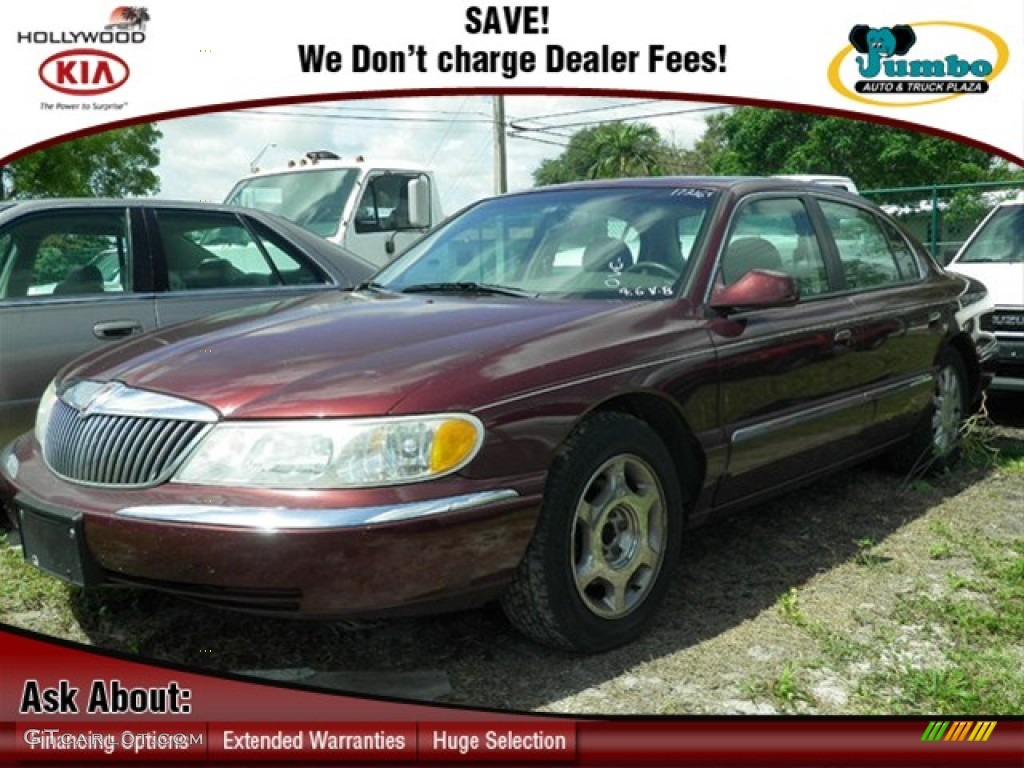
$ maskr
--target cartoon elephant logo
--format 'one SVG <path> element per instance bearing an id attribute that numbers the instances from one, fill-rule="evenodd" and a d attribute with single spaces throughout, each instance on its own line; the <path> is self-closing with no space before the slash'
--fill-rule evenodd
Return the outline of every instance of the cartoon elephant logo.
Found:
<path id="1" fill-rule="evenodd" d="M 881 70 L 883 58 L 906 54 L 916 41 L 916 35 L 910 25 L 896 25 L 891 27 L 873 28 L 866 25 L 855 25 L 849 35 L 849 41 L 858 52 L 867 54 L 866 58 L 858 55 L 857 60 L 860 70 L 861 76 L 868 78 L 877 76 Z"/>

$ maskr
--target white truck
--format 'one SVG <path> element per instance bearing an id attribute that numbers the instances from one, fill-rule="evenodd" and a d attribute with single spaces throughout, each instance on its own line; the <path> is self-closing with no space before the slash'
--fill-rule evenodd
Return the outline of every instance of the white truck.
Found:
<path id="1" fill-rule="evenodd" d="M 392 260 L 396 254 L 443 218 L 437 183 L 432 171 L 408 162 L 368 162 L 361 154 L 347 160 L 329 151 L 311 151 L 285 168 L 256 171 L 237 182 L 224 201 L 229 204 L 265 210 L 285 217 L 316 234 L 343 246 L 381 267 Z"/>

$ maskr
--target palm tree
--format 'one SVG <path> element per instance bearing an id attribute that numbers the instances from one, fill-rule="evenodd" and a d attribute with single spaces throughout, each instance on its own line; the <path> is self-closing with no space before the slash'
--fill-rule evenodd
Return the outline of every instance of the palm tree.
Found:
<path id="1" fill-rule="evenodd" d="M 588 173 L 589 178 L 604 178 L 664 175 L 664 149 L 659 133 L 654 126 L 643 123 L 610 123 L 595 130 L 591 147 L 592 161 Z"/>
<path id="2" fill-rule="evenodd" d="M 125 22 L 136 28 L 143 28 L 146 22 L 150 21 L 150 17 L 148 13 L 148 9 L 144 7 L 126 7 L 121 11 L 121 16 Z"/>

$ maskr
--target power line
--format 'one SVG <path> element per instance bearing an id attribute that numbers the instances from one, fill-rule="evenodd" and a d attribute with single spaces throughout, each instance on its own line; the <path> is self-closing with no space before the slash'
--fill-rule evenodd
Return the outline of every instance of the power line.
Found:
<path id="1" fill-rule="evenodd" d="M 250 115 L 277 117 L 305 117 L 318 119 L 382 122 L 438 123 L 448 123 L 454 118 L 395 116 L 391 117 L 371 115 L 354 115 L 322 114 L 294 111 L 275 111 L 260 109 L 251 109 L 238 112 L 213 113 L 220 116 L 243 117 Z M 469 117 L 455 121 L 467 124 L 489 124 L 493 121 L 483 117 L 477 118 Z"/>
<path id="2" fill-rule="evenodd" d="M 457 193 L 461 192 L 466 182 L 469 178 L 469 172 L 463 173 L 463 169 L 468 169 L 476 166 L 488 149 L 492 147 L 491 137 L 487 136 L 479 145 L 477 151 L 471 160 L 465 163 L 455 175 L 459 181 L 449 189 L 448 194 L 449 199 L 457 198 Z"/>
<path id="3" fill-rule="evenodd" d="M 524 135 L 520 133 L 513 133 L 508 134 L 510 138 L 515 138 L 564 148 L 568 146 L 568 141 L 564 142 L 560 142 Z"/>
<path id="4" fill-rule="evenodd" d="M 662 101 L 657 99 L 647 99 L 649 100 L 634 101 L 588 108 L 560 112 L 521 118 L 518 120 L 529 121 L 535 121 L 595 112 L 605 111 L 628 108 L 654 103 L 658 103 Z"/>
<path id="5" fill-rule="evenodd" d="M 448 121 L 448 125 L 438 142 L 427 163 L 428 168 L 432 164 L 437 154 L 441 149 L 447 140 L 456 122 L 454 118 Z M 461 112 L 469 98 L 468 96 L 464 96 L 455 115 L 457 117 Z"/>
<path id="6" fill-rule="evenodd" d="M 353 110 L 363 112 L 374 112 L 437 115 L 459 115 L 464 113 L 463 105 L 469 97 L 464 95 L 459 108 L 455 110 L 419 109 L 392 107 L 372 107 L 343 104 L 336 105 L 316 104 L 307 104 L 302 106 L 309 109 L 328 110 Z M 477 111 L 468 113 L 485 116 L 485 112 Z"/>
<path id="7" fill-rule="evenodd" d="M 549 131 L 553 129 L 561 129 L 608 123 L 650 119 L 654 118 L 719 110 L 732 108 L 728 106 L 717 105 L 712 106 L 643 114 L 625 116 L 613 119 L 600 119 L 574 122 L 536 128 L 524 126 L 515 129 L 525 131 Z"/>

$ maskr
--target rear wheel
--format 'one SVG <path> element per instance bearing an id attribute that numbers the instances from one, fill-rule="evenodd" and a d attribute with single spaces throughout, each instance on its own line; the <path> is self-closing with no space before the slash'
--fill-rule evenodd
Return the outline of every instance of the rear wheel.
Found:
<path id="1" fill-rule="evenodd" d="M 677 476 L 669 453 L 656 433 L 643 421 L 622 413 L 601 413 L 586 419 L 563 445 L 551 469 L 538 525 L 515 582 L 502 601 L 506 613 L 514 625 L 538 642 L 566 649 L 587 652 L 603 651 L 635 639 L 646 629 L 665 593 L 680 551 L 682 506 Z"/>
<path id="2" fill-rule="evenodd" d="M 894 453 L 894 458 L 899 469 L 918 474 L 944 471 L 955 465 L 960 458 L 964 423 L 969 410 L 968 390 L 966 368 L 960 355 L 952 350 L 946 350 L 940 358 L 935 377 L 931 407 L 928 414 L 904 445 L 900 446 Z"/>

